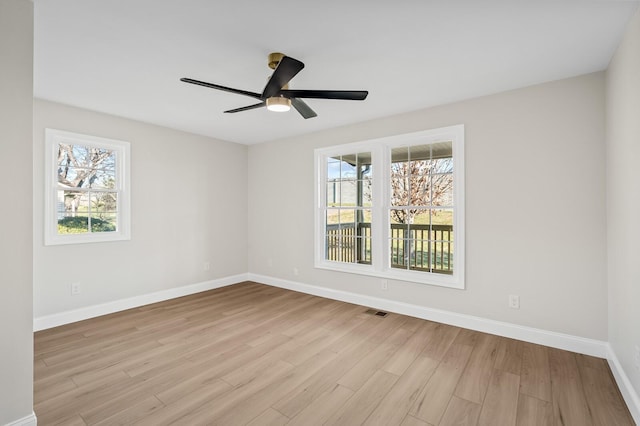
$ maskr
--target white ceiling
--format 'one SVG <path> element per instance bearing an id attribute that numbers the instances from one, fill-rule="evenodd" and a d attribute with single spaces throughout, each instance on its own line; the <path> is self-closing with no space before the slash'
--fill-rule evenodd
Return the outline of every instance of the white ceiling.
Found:
<path id="1" fill-rule="evenodd" d="M 570 0 L 434 1 L 326 0 L 313 2 L 302 0 L 35 0 L 35 41 L 34 90 L 37 97 L 244 144 L 254 144 L 414 110 L 445 103 L 605 69 L 608 64 L 626 24 L 638 6 L 638 1 L 600 0 Z M 369 90 L 366 101 L 306 100 L 319 116 L 305 121 L 294 109 L 287 113 L 272 113 L 263 108 L 235 114 L 222 114 L 226 110 L 255 103 L 255 99 L 179 82 L 179 78 L 187 77 L 260 93 L 272 71 L 267 67 L 267 54 L 277 50 L 304 62 L 306 66 L 291 82 L 291 89 Z"/>

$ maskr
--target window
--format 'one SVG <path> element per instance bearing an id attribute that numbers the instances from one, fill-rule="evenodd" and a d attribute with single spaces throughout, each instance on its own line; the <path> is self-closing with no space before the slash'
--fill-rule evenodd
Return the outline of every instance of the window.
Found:
<path id="1" fill-rule="evenodd" d="M 324 258 L 342 262 L 371 264 L 371 180 L 372 176 L 371 153 L 366 152 L 349 155 L 339 155 L 327 158 L 326 195 L 326 204 L 324 208 L 324 215 L 326 219 L 325 233 L 326 245 L 326 254 Z"/>
<path id="2" fill-rule="evenodd" d="M 45 245 L 51 245 L 124 240 L 130 239 L 129 143 L 120 141 L 78 134 L 52 129 L 45 129 Z"/>
<path id="3" fill-rule="evenodd" d="M 464 288 L 464 127 L 460 125 L 445 128 L 315 150 L 317 186 L 315 267 L 393 279 L 446 286 L 456 288 Z"/>

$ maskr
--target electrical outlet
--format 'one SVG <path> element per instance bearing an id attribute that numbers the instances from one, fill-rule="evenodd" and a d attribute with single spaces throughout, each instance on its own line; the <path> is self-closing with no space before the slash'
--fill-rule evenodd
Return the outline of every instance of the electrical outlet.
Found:
<path id="1" fill-rule="evenodd" d="M 293 274 L 296 276 L 300 275 L 299 274 L 299 269 L 296 267 L 294 267 L 293 270 Z"/>
<path id="2" fill-rule="evenodd" d="M 267 261 L 268 268 L 269 266 L 270 268 L 273 267 L 273 261 L 270 257 Z"/>
<path id="3" fill-rule="evenodd" d="M 81 286 L 80 282 L 75 282 L 71 284 L 71 294 L 73 295 L 77 295 L 81 293 Z"/>
<path id="4" fill-rule="evenodd" d="M 634 351 L 635 354 L 634 355 L 635 366 L 636 370 L 640 372 L 640 346 L 638 345 L 636 345 Z"/>
<path id="5" fill-rule="evenodd" d="M 210 263 L 211 262 L 207 261 L 203 263 L 203 270 L 205 271 L 209 271 L 211 267 Z"/>
<path id="6" fill-rule="evenodd" d="M 381 288 L 383 291 L 387 291 L 388 289 L 388 280 L 384 279 L 382 280 L 381 281 Z"/>
<path id="7" fill-rule="evenodd" d="M 509 307 L 513 309 L 519 309 L 520 307 L 520 300 L 518 295 L 509 295 Z"/>

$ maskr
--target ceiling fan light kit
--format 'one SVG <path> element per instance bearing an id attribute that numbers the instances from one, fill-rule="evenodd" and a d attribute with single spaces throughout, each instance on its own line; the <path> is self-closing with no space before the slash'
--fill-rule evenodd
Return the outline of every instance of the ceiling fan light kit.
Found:
<path id="1" fill-rule="evenodd" d="M 251 97 L 260 101 L 259 103 L 226 111 L 224 113 L 234 113 L 264 107 L 271 111 L 284 112 L 289 111 L 292 105 L 305 120 L 318 116 L 301 98 L 345 100 L 364 100 L 368 96 L 368 91 L 326 90 L 291 90 L 288 86 L 289 81 L 305 67 L 302 62 L 278 52 L 269 54 L 268 61 L 268 66 L 274 70 L 261 94 L 254 92 L 231 88 L 188 78 L 179 79 L 184 82 Z"/>
<path id="2" fill-rule="evenodd" d="M 266 100 L 266 106 L 269 111 L 280 112 L 286 112 L 290 110 L 291 106 L 291 100 L 287 98 L 283 97 L 271 97 Z"/>

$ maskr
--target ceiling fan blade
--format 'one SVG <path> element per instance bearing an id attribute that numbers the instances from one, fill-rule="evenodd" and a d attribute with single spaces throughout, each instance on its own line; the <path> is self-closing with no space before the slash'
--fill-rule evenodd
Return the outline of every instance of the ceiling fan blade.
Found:
<path id="1" fill-rule="evenodd" d="M 304 64 L 302 62 L 290 57 L 284 56 L 278 64 L 262 93 L 262 98 L 264 99 L 278 95 L 281 89 L 299 72 L 304 68 Z"/>
<path id="2" fill-rule="evenodd" d="M 235 113 L 245 111 L 262 107 L 266 106 L 266 102 L 262 102 L 260 103 L 248 106 L 238 108 L 230 110 L 224 111 L 224 113 Z"/>
<path id="3" fill-rule="evenodd" d="M 188 78 L 181 78 L 180 81 L 188 83 L 202 86 L 233 93 L 247 96 L 252 97 L 258 99 L 262 99 L 261 95 L 258 93 L 231 88 L 223 86 L 201 81 Z"/>
<path id="4" fill-rule="evenodd" d="M 350 100 L 365 100 L 368 94 L 368 91 L 358 91 L 336 90 L 291 90 L 287 89 L 285 90 L 280 90 L 280 94 L 288 98 L 308 98 L 327 99 Z"/>
<path id="5" fill-rule="evenodd" d="M 292 105 L 300 114 L 303 118 L 307 119 L 312 118 L 317 116 L 317 113 L 310 108 L 303 100 L 296 98 L 292 98 L 291 101 Z"/>

